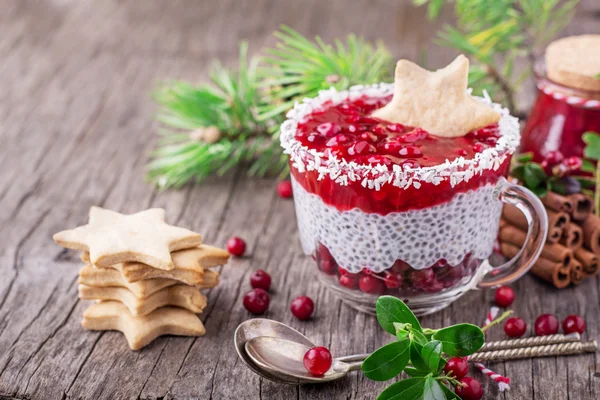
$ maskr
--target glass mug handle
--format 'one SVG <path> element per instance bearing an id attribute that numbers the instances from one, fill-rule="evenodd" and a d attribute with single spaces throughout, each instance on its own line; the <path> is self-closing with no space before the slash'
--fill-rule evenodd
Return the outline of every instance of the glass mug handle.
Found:
<path id="1" fill-rule="evenodd" d="M 515 257 L 511 259 L 504 264 L 490 269 L 489 271 L 478 284 L 477 287 L 482 288 L 489 288 L 509 283 L 518 279 L 526 273 L 536 261 L 542 250 L 545 242 L 548 229 L 548 223 L 547 214 L 543 205 L 539 198 L 529 190 L 521 186 L 513 184 L 502 178 L 495 187 L 492 194 L 494 198 L 504 203 L 516 206 L 522 212 L 526 218 L 528 223 L 528 229 L 526 239 L 524 244 Z"/>

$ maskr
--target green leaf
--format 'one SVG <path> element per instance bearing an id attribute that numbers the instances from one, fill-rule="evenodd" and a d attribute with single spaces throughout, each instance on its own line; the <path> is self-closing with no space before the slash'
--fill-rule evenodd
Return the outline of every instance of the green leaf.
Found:
<path id="1" fill-rule="evenodd" d="M 587 159 L 583 159 L 582 162 L 582 166 L 581 171 L 590 173 L 594 174 L 596 169 L 596 163 L 593 162 Z"/>
<path id="2" fill-rule="evenodd" d="M 538 164 L 534 163 L 529 163 L 525 165 L 523 173 L 523 179 L 526 187 L 530 189 L 534 189 L 538 187 L 545 181 L 547 177 L 545 172 L 542 167 Z"/>
<path id="3" fill-rule="evenodd" d="M 430 371 L 435 372 L 437 371 L 441 357 L 442 349 L 442 344 L 439 340 L 435 340 L 426 344 L 421 351 L 421 357 L 425 363 L 428 367 Z"/>
<path id="4" fill-rule="evenodd" d="M 422 377 L 413 377 L 415 378 L 410 378 L 399 381 L 391 385 L 382 392 L 377 398 L 377 400 L 416 400 L 422 398 L 425 381 Z"/>
<path id="5" fill-rule="evenodd" d="M 451 390 L 446 386 L 442 384 L 440 384 L 440 386 L 442 389 L 445 395 L 447 400 L 461 400 L 459 396 L 454 392 Z"/>
<path id="6" fill-rule="evenodd" d="M 538 197 L 543 197 L 547 194 L 548 190 L 546 187 L 541 186 L 530 190 Z"/>
<path id="7" fill-rule="evenodd" d="M 362 369 L 365 376 L 372 380 L 379 381 L 383 381 L 391 379 L 400 374 L 404 369 L 408 363 L 409 359 L 409 354 L 410 342 L 408 340 L 394 342 L 380 348 L 371 354 L 362 364 Z"/>
<path id="8" fill-rule="evenodd" d="M 410 361 L 413 367 L 421 371 L 425 371 L 429 372 L 429 367 L 422 358 L 421 353 L 423 346 L 422 346 L 415 342 L 411 342 L 410 347 Z"/>
<path id="9" fill-rule="evenodd" d="M 397 339 L 400 341 L 406 340 L 408 338 L 409 332 L 403 329 L 399 329 L 396 334 Z"/>
<path id="10" fill-rule="evenodd" d="M 423 346 L 429 342 L 429 341 L 422 332 L 415 329 L 411 327 L 409 330 L 409 335 L 412 341 L 414 341 L 420 345 Z"/>
<path id="11" fill-rule="evenodd" d="M 518 165 L 512 169 L 511 174 L 511 175 L 517 179 L 522 182 L 523 180 L 525 165 Z"/>
<path id="12" fill-rule="evenodd" d="M 416 317 L 413 313 L 402 301 L 395 297 L 391 296 L 380 296 L 376 303 L 376 311 L 377 319 L 382 328 L 392 335 L 396 335 L 396 330 L 394 326 L 394 322 L 405 323 L 411 324 L 411 326 L 419 331 L 422 331 L 421 325 Z"/>
<path id="13" fill-rule="evenodd" d="M 412 377 L 420 377 L 427 376 L 431 372 L 427 370 L 421 370 L 411 367 L 406 367 L 404 370 L 404 372 L 408 375 Z"/>
<path id="14" fill-rule="evenodd" d="M 430 376 L 426 378 L 423 391 L 423 400 L 446 400 L 446 397 L 439 383 L 433 378 Z"/>
<path id="15" fill-rule="evenodd" d="M 525 152 L 527 153 L 523 153 L 519 154 L 515 157 L 516 161 L 523 164 L 529 162 L 533 160 L 533 153 L 531 152 Z"/>
<path id="16" fill-rule="evenodd" d="M 600 160 L 600 134 L 591 131 L 583 134 L 582 137 L 583 141 L 587 144 L 584 150 L 584 157 L 596 160 Z"/>
<path id="17" fill-rule="evenodd" d="M 481 348 L 485 342 L 484 333 L 480 328 L 474 325 L 463 323 L 441 329 L 434 334 L 432 338 L 435 340 L 439 340 L 442 344 L 443 352 L 451 356 L 466 356 L 472 354 Z"/>

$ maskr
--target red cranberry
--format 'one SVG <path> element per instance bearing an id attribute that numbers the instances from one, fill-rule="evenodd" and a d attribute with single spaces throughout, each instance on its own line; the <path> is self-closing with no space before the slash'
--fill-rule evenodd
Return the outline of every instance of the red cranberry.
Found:
<path id="1" fill-rule="evenodd" d="M 401 287 L 403 282 L 403 275 L 399 273 L 394 273 L 386 271 L 385 273 L 384 282 L 385 286 L 389 289 L 397 289 Z"/>
<path id="2" fill-rule="evenodd" d="M 367 141 L 361 140 L 348 148 L 348 154 L 352 156 L 355 155 L 359 155 L 374 152 L 375 148 L 371 146 Z"/>
<path id="3" fill-rule="evenodd" d="M 476 153 L 480 153 L 481 152 L 485 149 L 485 145 L 481 143 L 476 143 L 472 146 L 472 150 Z"/>
<path id="4" fill-rule="evenodd" d="M 458 380 L 462 384 L 455 387 L 455 393 L 463 400 L 480 400 L 483 396 L 484 393 L 483 388 L 479 382 L 475 379 L 471 377 L 464 377 Z"/>
<path id="5" fill-rule="evenodd" d="M 251 275 L 250 280 L 251 286 L 254 288 L 259 288 L 268 291 L 271 285 L 271 279 L 270 275 L 263 270 L 257 270 Z"/>
<path id="6" fill-rule="evenodd" d="M 407 263 L 401 260 L 396 260 L 392 266 L 391 268 L 393 272 L 400 273 L 410 270 L 410 265 Z"/>
<path id="7" fill-rule="evenodd" d="M 402 124 L 388 124 L 386 128 L 391 132 L 397 133 L 402 132 L 406 129 L 405 128 Z"/>
<path id="8" fill-rule="evenodd" d="M 235 256 L 242 256 L 244 253 L 246 249 L 246 244 L 244 240 L 238 237 L 232 237 L 227 241 L 226 246 L 229 253 Z"/>
<path id="9" fill-rule="evenodd" d="M 447 374 L 451 374 L 454 378 L 458 379 L 462 378 L 466 376 L 468 372 L 468 363 L 464 358 L 460 357 L 454 357 L 449 359 L 444 368 L 444 372 Z"/>
<path id="10" fill-rule="evenodd" d="M 336 263 L 331 260 L 322 260 L 319 265 L 322 271 L 330 275 L 332 275 L 336 273 L 337 269 Z"/>
<path id="11" fill-rule="evenodd" d="M 280 197 L 285 199 L 290 198 L 293 196 L 292 186 L 291 181 L 287 180 L 286 180 L 279 182 L 277 186 L 277 191 Z"/>
<path id="12" fill-rule="evenodd" d="M 563 163 L 567 168 L 567 171 L 570 173 L 576 172 L 580 170 L 582 166 L 582 159 L 578 157 L 574 156 L 573 157 L 569 157 L 564 160 Z"/>
<path id="13" fill-rule="evenodd" d="M 509 307 L 513 303 L 515 295 L 513 289 L 507 286 L 501 286 L 496 290 L 495 295 L 495 301 L 497 305 L 504 308 Z"/>
<path id="14" fill-rule="evenodd" d="M 543 160 L 540 164 L 540 165 L 544 171 L 545 171 L 546 175 L 551 176 L 553 175 L 553 165 L 550 165 L 547 160 Z"/>
<path id="15" fill-rule="evenodd" d="M 379 294 L 383 293 L 385 289 L 385 285 L 382 279 L 374 275 L 368 274 L 370 275 L 364 275 L 360 277 L 359 282 L 359 286 L 360 290 L 366 293 L 371 294 Z"/>
<path id="16" fill-rule="evenodd" d="M 352 274 L 347 274 L 349 275 L 341 275 L 339 278 L 339 283 L 343 286 L 350 289 L 356 289 L 358 284 L 358 279 L 356 275 Z"/>
<path id="17" fill-rule="evenodd" d="M 413 270 L 411 273 L 411 279 L 414 285 L 418 287 L 423 287 L 428 285 L 432 283 L 435 276 L 432 268 L 427 268 L 420 270 Z"/>
<path id="18" fill-rule="evenodd" d="M 341 129 L 339 125 L 336 124 L 331 122 L 326 122 L 328 123 L 323 123 L 318 126 L 316 128 L 318 132 L 322 135 L 326 137 L 331 137 L 338 133 Z"/>
<path id="19" fill-rule="evenodd" d="M 347 276 L 358 277 L 358 274 L 354 273 L 352 273 L 343 268 L 344 267 L 338 266 L 338 271 L 340 275 Z"/>
<path id="20" fill-rule="evenodd" d="M 331 367 L 332 363 L 332 357 L 328 349 L 324 347 L 314 347 L 307 351 L 304 356 L 303 362 L 306 369 L 311 373 L 318 376 L 324 375 Z"/>
<path id="21" fill-rule="evenodd" d="M 268 308 L 270 300 L 268 293 L 264 290 L 260 288 L 256 288 L 245 294 L 243 299 L 243 303 L 245 308 L 250 312 L 254 314 L 263 314 Z"/>
<path id="22" fill-rule="evenodd" d="M 577 315 L 568 315 L 562 323 L 563 330 L 565 334 L 575 333 L 576 332 L 581 334 L 586 330 L 586 325 L 585 320 L 581 317 Z"/>
<path id="23" fill-rule="evenodd" d="M 350 140 L 351 139 L 347 136 L 343 134 L 339 134 L 334 137 L 330 139 L 326 142 L 326 146 L 329 147 L 335 147 L 349 142 Z"/>
<path id="24" fill-rule="evenodd" d="M 334 260 L 331 254 L 326 246 L 325 246 L 321 243 L 319 243 L 317 251 L 317 255 L 318 259 L 323 260 L 327 260 L 334 261 Z"/>
<path id="25" fill-rule="evenodd" d="M 300 296 L 292 301 L 291 306 L 291 312 L 300 320 L 307 320 L 312 314 L 314 310 L 314 304 L 311 298 L 304 296 Z"/>
<path id="26" fill-rule="evenodd" d="M 415 146 L 406 146 L 399 150 L 398 154 L 402 157 L 411 158 L 415 158 L 422 157 L 423 155 L 422 151 L 417 147 Z"/>
<path id="27" fill-rule="evenodd" d="M 559 327 L 559 323 L 557 319 L 554 315 L 550 314 L 541 314 L 536 320 L 534 325 L 536 336 L 544 336 L 558 333 Z"/>
<path id="28" fill-rule="evenodd" d="M 507 319 L 504 325 L 504 330 L 507 336 L 511 337 L 516 338 L 520 337 L 524 335 L 526 331 L 526 324 L 524 320 L 520 318 L 512 317 Z"/>
<path id="29" fill-rule="evenodd" d="M 560 163 L 564 160 L 564 158 L 563 154 L 559 151 L 550 151 L 545 155 L 544 159 L 551 167 Z"/>

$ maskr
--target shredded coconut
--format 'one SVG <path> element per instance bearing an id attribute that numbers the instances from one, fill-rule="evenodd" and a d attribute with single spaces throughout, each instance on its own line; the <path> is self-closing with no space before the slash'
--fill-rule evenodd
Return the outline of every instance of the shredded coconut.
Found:
<path id="1" fill-rule="evenodd" d="M 452 187 L 470 179 L 486 170 L 497 170 L 507 157 L 515 151 L 520 142 L 520 135 L 518 119 L 510 115 L 509 111 L 498 104 L 492 102 L 487 93 L 482 97 L 473 96 L 477 100 L 489 105 L 500 114 L 499 128 L 501 136 L 497 141 L 495 147 L 488 148 L 477 154 L 471 159 L 458 158 L 435 166 L 413 168 L 408 166 L 393 165 L 391 170 L 383 164 L 360 164 L 324 154 L 301 144 L 295 137 L 298 124 L 303 122 L 313 111 L 324 109 L 324 103 L 330 102 L 332 107 L 348 99 L 355 100 L 363 96 L 380 99 L 389 96 L 393 93 L 393 84 L 360 85 L 352 87 L 348 90 L 339 92 L 333 88 L 321 91 L 316 98 L 305 98 L 301 103 L 297 102 L 287 115 L 287 120 L 282 124 L 280 140 L 285 153 L 289 155 L 293 166 L 301 173 L 308 171 L 318 171 L 320 180 L 327 176 L 338 184 L 346 186 L 351 182 L 359 182 L 366 188 L 377 190 L 388 183 L 405 190 L 411 186 L 419 188 L 422 182 L 438 185 L 448 179 Z"/>

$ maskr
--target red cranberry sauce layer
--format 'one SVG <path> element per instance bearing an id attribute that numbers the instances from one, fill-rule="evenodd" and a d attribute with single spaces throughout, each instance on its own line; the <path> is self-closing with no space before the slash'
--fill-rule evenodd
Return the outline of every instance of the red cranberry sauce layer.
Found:
<path id="1" fill-rule="evenodd" d="M 363 97 L 355 100 L 347 100 L 336 106 L 325 103 L 323 110 L 313 112 L 298 126 L 295 137 L 302 145 L 347 161 L 362 164 L 383 164 L 391 171 L 394 164 L 415 167 L 428 167 L 442 164 L 447 160 L 452 161 L 459 157 L 469 159 L 486 149 L 495 146 L 500 134 L 497 124 L 468 133 L 465 137 L 453 138 L 444 138 L 431 135 L 424 130 L 385 121 L 371 117 L 370 113 L 390 101 L 391 97 L 380 99 Z M 359 181 L 351 182 L 346 187 L 334 182 L 327 176 L 318 181 L 319 174 L 314 171 L 299 172 L 294 168 L 290 168 L 294 177 L 308 192 L 319 195 L 326 204 L 332 205 L 341 211 L 357 208 L 369 213 L 385 214 L 429 207 L 449 201 L 456 194 L 496 182 L 498 178 L 507 174 L 510 161 L 509 156 L 498 170 L 485 170 L 481 175 L 477 175 L 452 187 L 448 178 L 437 185 L 423 181 L 419 190 L 412 186 L 405 190 L 386 183 L 379 190 L 364 188 Z"/>

